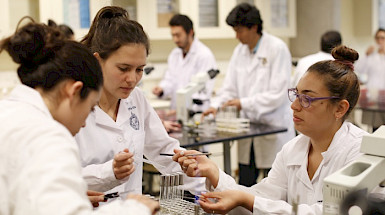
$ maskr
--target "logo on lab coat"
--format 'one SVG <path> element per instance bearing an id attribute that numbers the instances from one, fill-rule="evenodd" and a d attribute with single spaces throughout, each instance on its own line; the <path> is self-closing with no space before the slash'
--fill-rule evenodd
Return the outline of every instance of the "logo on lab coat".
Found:
<path id="1" fill-rule="evenodd" d="M 134 113 L 131 112 L 130 123 L 131 127 L 136 130 L 139 130 L 139 121 L 137 117 Z"/>

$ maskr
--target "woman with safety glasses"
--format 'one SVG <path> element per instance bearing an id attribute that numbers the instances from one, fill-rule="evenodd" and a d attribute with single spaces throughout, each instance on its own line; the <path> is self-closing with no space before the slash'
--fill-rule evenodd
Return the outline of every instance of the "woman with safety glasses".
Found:
<path id="1" fill-rule="evenodd" d="M 300 80 L 296 88 L 288 90 L 289 99 L 292 101 L 293 119 L 295 127 L 301 134 L 284 145 L 282 150 L 278 153 L 268 177 L 252 187 L 245 187 L 237 184 L 233 178 L 222 171 L 211 161 L 206 157 L 201 156 L 191 157 L 181 156 L 179 150 L 175 150 L 176 154 L 173 159 L 179 162 L 189 176 L 202 176 L 206 177 L 208 188 L 217 192 L 205 193 L 199 202 L 206 212 L 213 213 L 226 213 L 238 206 L 242 206 L 255 214 L 291 214 L 295 211 L 299 214 L 322 214 L 322 204 L 323 200 L 322 187 L 324 178 L 356 159 L 360 154 L 359 150 L 362 138 L 366 132 L 345 120 L 357 102 L 360 92 L 358 79 L 354 72 L 353 64 L 358 58 L 358 53 L 354 50 L 341 45 L 333 49 L 332 54 L 335 60 L 322 61 L 312 65 Z M 194 151 L 186 151 L 181 154 L 195 153 Z M 214 197 L 215 202 L 207 200 Z"/>

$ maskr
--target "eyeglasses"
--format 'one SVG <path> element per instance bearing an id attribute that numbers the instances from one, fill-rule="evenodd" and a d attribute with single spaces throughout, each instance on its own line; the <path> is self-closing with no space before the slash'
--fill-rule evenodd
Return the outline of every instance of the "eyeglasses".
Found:
<path id="1" fill-rule="evenodd" d="M 307 95 L 303 94 L 298 94 L 297 90 L 294 88 L 290 88 L 292 89 L 288 89 L 288 96 L 290 101 L 293 102 L 298 98 L 299 100 L 300 105 L 304 108 L 308 108 L 311 104 L 311 102 L 318 100 L 329 99 L 338 99 L 340 98 L 335 96 L 327 97 L 311 97 Z"/>

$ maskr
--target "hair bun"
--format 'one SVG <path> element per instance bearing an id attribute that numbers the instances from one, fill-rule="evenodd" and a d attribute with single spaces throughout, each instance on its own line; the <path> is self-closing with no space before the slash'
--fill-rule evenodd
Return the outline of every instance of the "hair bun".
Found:
<path id="1" fill-rule="evenodd" d="M 112 6 L 107 6 L 106 9 L 100 15 L 101 18 L 105 18 L 110 19 L 116 17 L 124 17 L 128 18 L 128 14 L 127 11 L 123 10 L 121 9 L 123 8 Z"/>
<path id="2" fill-rule="evenodd" d="M 21 67 L 26 68 L 33 69 L 44 63 L 54 56 L 54 51 L 59 47 L 58 45 L 60 40 L 62 36 L 59 32 L 50 27 L 34 23 L 29 23 L 19 29 L 12 37 L 10 37 L 6 48 L 13 60 L 17 63 L 21 64 Z"/>
<path id="3" fill-rule="evenodd" d="M 332 53 L 332 57 L 333 55 L 334 59 L 342 61 L 348 61 L 352 63 L 354 63 L 357 59 L 358 61 L 359 56 L 358 52 L 353 49 L 347 47 L 343 45 L 341 45 L 334 48 L 333 47 Z"/>
<path id="4" fill-rule="evenodd" d="M 53 27 L 57 27 L 58 26 L 55 21 L 51 20 L 53 19 L 48 19 L 48 26 Z"/>

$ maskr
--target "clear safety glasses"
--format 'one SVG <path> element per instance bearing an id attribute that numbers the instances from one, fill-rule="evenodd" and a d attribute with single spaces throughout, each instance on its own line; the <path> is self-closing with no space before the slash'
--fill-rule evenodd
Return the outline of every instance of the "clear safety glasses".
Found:
<path id="1" fill-rule="evenodd" d="M 311 104 L 311 102 L 318 100 L 331 99 L 338 99 L 340 98 L 335 96 L 327 97 L 311 97 L 307 95 L 303 94 L 299 94 L 295 88 L 291 88 L 289 89 L 288 90 L 288 96 L 290 101 L 293 102 L 298 98 L 299 100 L 300 105 L 304 108 L 308 108 Z"/>

